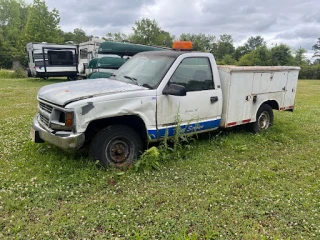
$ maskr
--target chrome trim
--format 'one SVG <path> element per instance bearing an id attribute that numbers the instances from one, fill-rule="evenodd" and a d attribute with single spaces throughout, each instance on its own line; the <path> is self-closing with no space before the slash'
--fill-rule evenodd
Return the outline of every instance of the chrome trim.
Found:
<path id="1" fill-rule="evenodd" d="M 69 151 L 74 151 L 80 148 L 83 144 L 85 140 L 85 136 L 84 133 L 74 133 L 66 131 L 59 131 L 53 132 L 55 133 L 49 131 L 41 125 L 40 124 L 38 120 L 39 116 L 39 114 L 37 114 L 34 118 L 33 122 L 32 127 L 35 131 L 39 133 L 39 137 L 43 140 L 56 146 L 64 150 Z"/>

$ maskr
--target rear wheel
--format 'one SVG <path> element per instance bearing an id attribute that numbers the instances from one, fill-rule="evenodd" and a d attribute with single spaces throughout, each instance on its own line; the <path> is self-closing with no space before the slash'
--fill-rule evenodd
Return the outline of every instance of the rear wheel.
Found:
<path id="1" fill-rule="evenodd" d="M 68 75 L 67 80 L 71 81 L 76 80 L 79 78 L 76 76 L 69 76 Z"/>
<path id="2" fill-rule="evenodd" d="M 141 153 L 143 149 L 142 141 L 139 135 L 131 128 L 127 126 L 123 125 L 112 125 L 102 130 L 96 135 L 92 141 L 89 152 L 90 156 L 95 160 L 99 160 L 102 165 L 107 167 L 111 166 L 122 169 L 126 169 L 132 165 L 137 159 Z"/>
<path id="3" fill-rule="evenodd" d="M 254 133 L 258 133 L 267 129 L 272 126 L 274 118 L 273 111 L 271 107 L 267 104 L 262 104 L 264 105 L 261 105 L 257 113 L 256 118 L 256 122 L 250 123 L 248 126 L 250 131 Z"/>

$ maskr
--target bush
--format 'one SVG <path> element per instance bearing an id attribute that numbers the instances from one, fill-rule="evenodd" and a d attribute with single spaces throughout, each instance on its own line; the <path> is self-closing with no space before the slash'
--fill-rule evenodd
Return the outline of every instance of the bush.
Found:
<path id="1" fill-rule="evenodd" d="M 301 68 L 299 75 L 299 79 L 320 79 L 320 64 L 317 64 L 313 65 L 306 65 L 300 66 Z"/>
<path id="2" fill-rule="evenodd" d="M 19 69 L 14 70 L 13 76 L 15 77 L 13 78 L 25 78 L 27 77 L 27 73 L 25 69 L 21 68 L 17 68 Z"/>
<path id="3" fill-rule="evenodd" d="M 13 72 L 13 71 L 2 69 L 0 69 L 0 78 L 12 78 Z"/>
<path id="4" fill-rule="evenodd" d="M 268 47 L 262 46 L 248 53 L 241 57 L 237 64 L 239 66 L 266 66 L 270 65 L 271 53 L 269 49 L 266 48 Z"/>
<path id="5" fill-rule="evenodd" d="M 26 73 L 25 69 L 21 68 L 19 68 L 15 70 L 0 69 L 0 78 L 6 79 L 11 78 L 25 78 L 27 77 L 27 73 Z"/>

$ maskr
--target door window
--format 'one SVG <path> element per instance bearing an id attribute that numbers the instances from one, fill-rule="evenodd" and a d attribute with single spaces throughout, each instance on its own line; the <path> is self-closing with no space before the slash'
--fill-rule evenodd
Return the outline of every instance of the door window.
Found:
<path id="1" fill-rule="evenodd" d="M 211 67 L 210 64 L 209 59 L 205 57 L 193 57 L 191 58 L 185 58 L 180 64 L 170 79 L 169 84 L 176 84 L 184 86 L 188 92 L 193 91 L 200 91 L 205 90 L 214 89 L 214 85 Z"/>

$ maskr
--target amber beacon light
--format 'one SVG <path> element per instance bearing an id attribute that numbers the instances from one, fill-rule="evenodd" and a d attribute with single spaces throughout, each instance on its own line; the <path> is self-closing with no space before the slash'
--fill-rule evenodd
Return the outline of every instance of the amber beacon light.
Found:
<path id="1" fill-rule="evenodd" d="M 172 49 L 177 50 L 192 50 L 193 47 L 193 43 L 190 41 L 177 41 L 173 43 L 173 45 Z"/>

